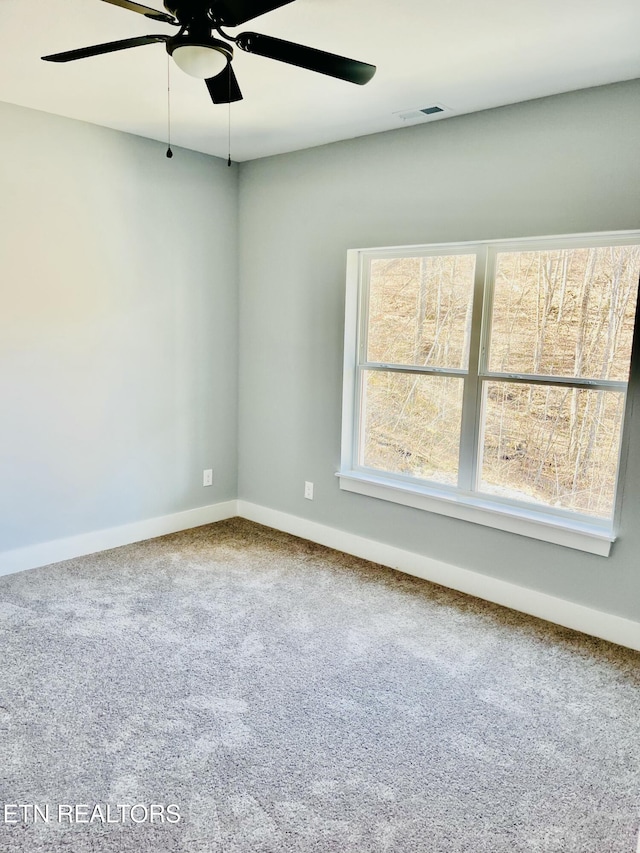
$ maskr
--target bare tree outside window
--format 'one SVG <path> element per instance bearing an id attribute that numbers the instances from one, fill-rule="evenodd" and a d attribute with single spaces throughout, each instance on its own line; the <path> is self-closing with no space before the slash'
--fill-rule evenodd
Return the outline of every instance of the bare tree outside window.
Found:
<path id="1" fill-rule="evenodd" d="M 629 372 L 640 267 L 640 245 L 497 253 L 491 319 L 489 370 L 493 372 L 560 378 L 627 382 Z M 565 508 L 605 518 L 613 513 L 625 390 L 613 388 L 562 387 L 516 383 L 486 382 L 484 390 L 484 439 L 481 490 Z"/>
<path id="2" fill-rule="evenodd" d="M 439 369 L 463 369 L 467 367 L 475 264 L 475 254 L 417 257 L 373 260 L 370 267 L 367 349 L 369 363 Z M 416 373 L 410 367 L 408 372 L 367 371 L 363 383 L 363 405 L 365 441 L 362 450 L 362 465 L 453 485 L 457 485 L 463 386 L 463 379 L 440 374 Z"/>

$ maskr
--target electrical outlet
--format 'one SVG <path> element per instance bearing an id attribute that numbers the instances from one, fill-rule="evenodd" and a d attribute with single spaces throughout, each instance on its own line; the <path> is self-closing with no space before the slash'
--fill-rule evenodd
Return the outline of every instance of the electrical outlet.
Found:
<path id="1" fill-rule="evenodd" d="M 314 496 L 314 483 L 307 481 L 305 481 L 304 488 L 304 497 L 309 500 L 313 500 Z"/>
<path id="2" fill-rule="evenodd" d="M 203 487 L 212 486 L 213 482 L 213 469 L 203 469 Z"/>

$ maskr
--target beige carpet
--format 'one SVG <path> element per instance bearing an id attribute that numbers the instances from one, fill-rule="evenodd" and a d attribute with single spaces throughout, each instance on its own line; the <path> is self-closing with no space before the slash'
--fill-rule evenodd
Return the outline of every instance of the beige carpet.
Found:
<path id="1" fill-rule="evenodd" d="M 635 850 L 640 802 L 640 655 L 237 519 L 0 579 L 0 852 L 19 853 L 150 853 L 482 853 L 631 853 Z M 116 810 L 117 823 L 58 821 L 58 805 L 81 805 L 80 820 L 100 808 L 138 805 L 138 819 L 151 806 L 176 805 L 181 822 L 139 821 Z M 4 804 L 11 819 L 18 804 L 51 807 L 49 823 L 27 814 L 15 823 L 1 821 Z"/>

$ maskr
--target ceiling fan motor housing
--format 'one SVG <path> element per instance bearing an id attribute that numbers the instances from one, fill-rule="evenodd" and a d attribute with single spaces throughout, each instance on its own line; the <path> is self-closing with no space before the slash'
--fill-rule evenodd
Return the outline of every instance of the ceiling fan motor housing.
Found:
<path id="1" fill-rule="evenodd" d="M 168 12 L 173 15 L 183 25 L 187 24 L 191 21 L 209 22 L 210 26 L 212 21 L 216 20 L 215 11 L 215 3 L 208 2 L 208 0 L 164 0 L 164 5 Z"/>

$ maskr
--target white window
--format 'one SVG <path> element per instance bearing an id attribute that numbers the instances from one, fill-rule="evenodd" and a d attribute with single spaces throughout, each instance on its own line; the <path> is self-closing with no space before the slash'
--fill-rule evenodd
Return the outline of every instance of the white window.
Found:
<path id="1" fill-rule="evenodd" d="M 615 536 L 616 496 L 640 271 L 640 232 L 350 251 L 348 257 L 341 488 L 606 555 Z"/>

